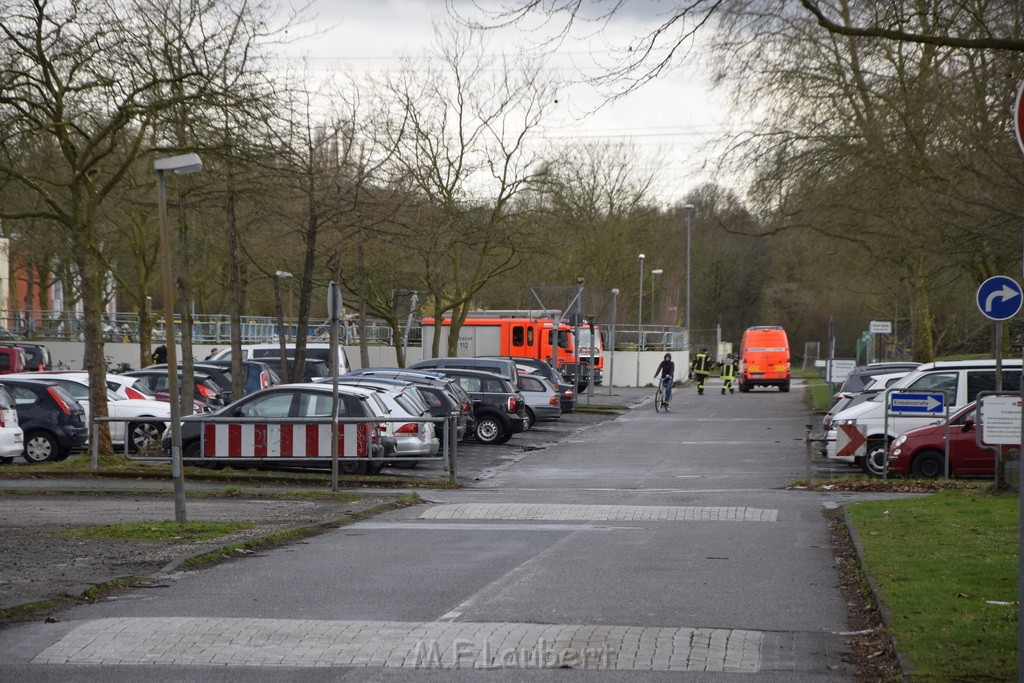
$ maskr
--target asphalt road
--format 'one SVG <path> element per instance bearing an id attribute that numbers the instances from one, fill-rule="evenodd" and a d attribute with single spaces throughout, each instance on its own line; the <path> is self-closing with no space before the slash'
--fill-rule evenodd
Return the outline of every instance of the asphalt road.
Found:
<path id="1" fill-rule="evenodd" d="M 166 577 L 164 584 L 67 611 L 57 623 L 31 623 L 5 630 L 0 638 L 0 677 L 9 680 L 478 680 L 483 671 L 492 680 L 678 680 L 681 676 L 715 680 L 852 680 L 853 673 L 840 658 L 847 642 L 844 604 L 839 589 L 822 508 L 853 498 L 852 494 L 784 490 L 786 484 L 804 475 L 804 412 L 801 389 L 720 396 L 713 386 L 705 397 L 680 389 L 668 414 L 655 412 L 648 402 L 622 416 L 585 427 L 557 445 L 492 458 L 467 489 L 420 493 L 430 502 L 322 534 L 307 541 L 208 569 Z"/>

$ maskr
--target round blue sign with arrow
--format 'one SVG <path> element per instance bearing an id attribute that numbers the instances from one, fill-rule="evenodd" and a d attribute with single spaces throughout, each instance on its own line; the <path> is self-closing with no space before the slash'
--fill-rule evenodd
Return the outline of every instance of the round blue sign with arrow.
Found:
<path id="1" fill-rule="evenodd" d="M 1003 321 L 1013 317 L 1020 311 L 1024 298 L 1021 287 L 1014 279 L 1004 276 L 993 276 L 984 281 L 979 287 L 977 293 L 977 305 L 984 316 L 995 321 Z"/>

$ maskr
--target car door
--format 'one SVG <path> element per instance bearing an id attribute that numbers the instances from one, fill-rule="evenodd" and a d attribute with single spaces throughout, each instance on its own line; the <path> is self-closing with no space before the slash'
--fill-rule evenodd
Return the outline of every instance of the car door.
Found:
<path id="1" fill-rule="evenodd" d="M 994 471 L 995 454 L 991 450 L 980 448 L 976 441 L 976 411 L 972 409 L 961 414 L 950 424 L 949 439 L 950 464 L 953 471 L 959 475 L 992 475 Z"/>

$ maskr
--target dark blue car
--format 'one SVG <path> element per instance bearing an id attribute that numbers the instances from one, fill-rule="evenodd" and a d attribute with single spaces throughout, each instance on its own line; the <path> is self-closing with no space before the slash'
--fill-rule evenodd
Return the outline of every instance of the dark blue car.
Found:
<path id="1" fill-rule="evenodd" d="M 88 428 L 85 422 L 84 409 L 69 393 L 52 380 L 0 377 L 0 384 L 12 398 L 24 436 L 24 458 L 31 463 L 64 460 L 74 451 L 84 447 L 88 437 Z"/>

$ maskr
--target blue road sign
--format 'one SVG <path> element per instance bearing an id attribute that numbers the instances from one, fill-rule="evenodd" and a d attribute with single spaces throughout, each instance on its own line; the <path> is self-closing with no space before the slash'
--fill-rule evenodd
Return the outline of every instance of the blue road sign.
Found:
<path id="1" fill-rule="evenodd" d="M 994 276 L 989 278 L 980 285 L 977 292 L 977 305 L 984 316 L 995 321 L 1002 321 L 1013 317 L 1020 311 L 1023 299 L 1021 286 L 1014 279 L 1004 276 Z"/>
<path id="2" fill-rule="evenodd" d="M 894 412 L 911 413 L 926 415 L 941 414 L 945 413 L 945 395 L 941 393 L 894 392 L 889 394 L 890 410 Z"/>

